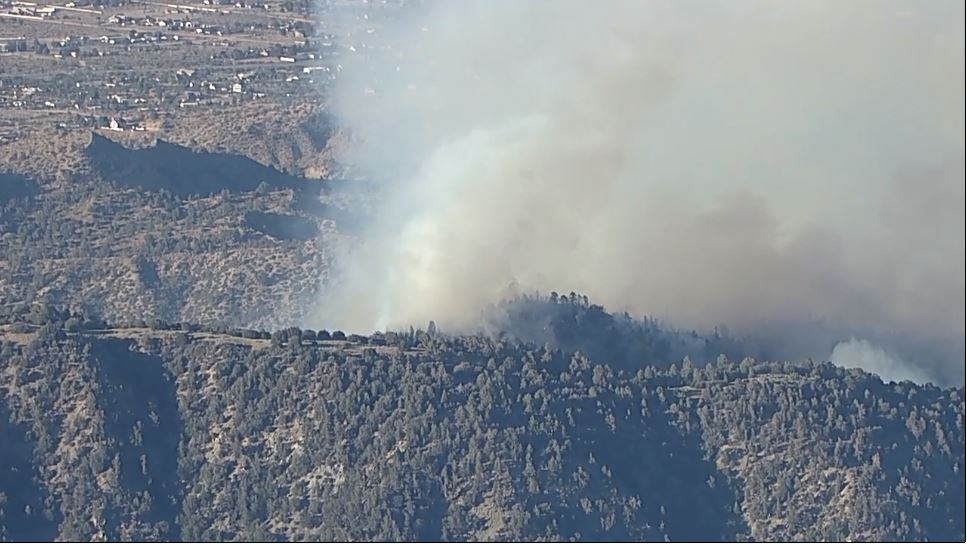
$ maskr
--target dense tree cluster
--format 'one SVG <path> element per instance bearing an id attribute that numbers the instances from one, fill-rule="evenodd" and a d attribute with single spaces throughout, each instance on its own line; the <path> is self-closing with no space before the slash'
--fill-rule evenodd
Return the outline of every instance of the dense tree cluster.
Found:
<path id="1" fill-rule="evenodd" d="M 41 538 L 397 540 L 438 539 L 599 540 L 962 540 L 964 536 L 964 390 L 882 382 L 872 375 L 827 364 L 728 361 L 614 367 L 581 353 L 494 336 L 449 336 L 433 330 L 359 336 L 294 328 L 256 337 L 253 330 L 221 335 L 190 326 L 159 324 L 158 330 L 138 328 L 72 332 L 55 325 L 0 337 L 0 434 L 8 445 L 0 454 L 0 538 Z"/>
<path id="2" fill-rule="evenodd" d="M 649 317 L 636 318 L 628 314 L 613 314 L 606 311 L 602 306 L 590 303 L 588 297 L 571 292 L 567 296 L 552 292 L 548 295 L 522 295 L 490 308 L 484 315 L 489 327 L 508 337 L 540 345 L 549 344 L 562 350 L 580 352 L 599 362 L 606 363 L 618 369 L 637 369 L 643 362 L 663 367 L 669 362 L 687 357 L 701 361 L 712 361 L 722 354 L 735 358 L 742 358 L 754 349 L 733 338 L 715 333 L 707 336 L 693 331 L 677 331 Z"/>

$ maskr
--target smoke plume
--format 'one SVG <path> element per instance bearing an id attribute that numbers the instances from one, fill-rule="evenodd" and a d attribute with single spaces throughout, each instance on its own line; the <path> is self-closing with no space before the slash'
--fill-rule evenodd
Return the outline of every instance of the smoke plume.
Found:
<path id="1" fill-rule="evenodd" d="M 829 360 L 838 365 L 850 368 L 860 368 L 878 375 L 883 379 L 897 381 L 907 380 L 919 383 L 933 381 L 932 376 L 920 370 L 912 363 L 903 361 L 896 356 L 890 354 L 866 340 L 858 340 L 852 337 L 851 340 L 837 344 L 830 355 Z"/>
<path id="2" fill-rule="evenodd" d="M 965 273 L 964 5 L 958 2 L 838 1 L 796 2 L 480 1 L 430 3 L 400 10 L 352 34 L 331 104 L 357 142 L 342 160 L 386 187 L 375 221 L 343 263 L 341 273 L 321 301 L 315 324 L 362 331 L 436 321 L 452 328 L 472 327 L 482 308 L 518 289 L 584 293 L 612 310 L 651 315 L 690 328 L 727 324 L 732 331 L 753 331 L 765 324 L 822 322 L 888 339 L 906 337 L 944 354 L 929 374 L 942 381 L 963 382 Z M 855 341 L 837 348 L 837 358 L 859 351 Z"/>

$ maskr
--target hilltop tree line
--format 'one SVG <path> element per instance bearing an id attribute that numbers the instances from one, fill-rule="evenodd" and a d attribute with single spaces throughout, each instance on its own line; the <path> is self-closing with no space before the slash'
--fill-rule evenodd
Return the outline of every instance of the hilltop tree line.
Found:
<path id="1" fill-rule="evenodd" d="M 503 335 L 449 336 L 435 329 L 330 341 L 316 331 L 292 329 L 253 339 L 189 326 L 67 331 L 63 312 L 52 322 L 0 339 L 0 434 L 7 445 L 0 454 L 0 536 L 6 539 L 395 540 L 962 540 L 964 536 L 964 389 L 881 382 L 876 376 L 823 363 L 786 363 L 720 358 L 703 366 L 684 360 L 616 366 L 568 349 L 525 342 Z"/>

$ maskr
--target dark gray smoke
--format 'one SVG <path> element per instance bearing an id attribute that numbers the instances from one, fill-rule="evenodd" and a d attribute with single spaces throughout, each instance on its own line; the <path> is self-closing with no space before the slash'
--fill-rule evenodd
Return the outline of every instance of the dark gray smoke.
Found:
<path id="1" fill-rule="evenodd" d="M 333 100 L 335 112 L 360 142 L 346 158 L 358 173 L 393 184 L 377 222 L 345 261 L 341 278 L 321 302 L 316 324 L 362 330 L 439 321 L 452 327 L 471 326 L 482 308 L 507 295 L 509 284 L 528 290 L 580 291 L 612 310 L 651 315 L 691 328 L 726 324 L 735 332 L 754 331 L 765 324 L 822 321 L 843 326 L 842 344 L 823 354 L 842 364 L 877 369 L 887 377 L 922 377 L 922 372 L 869 339 L 912 338 L 947 353 L 928 374 L 950 382 L 963 382 L 965 272 L 964 5 L 956 2 L 595 2 L 561 0 L 552 2 L 475 1 L 430 3 L 355 34 Z"/>

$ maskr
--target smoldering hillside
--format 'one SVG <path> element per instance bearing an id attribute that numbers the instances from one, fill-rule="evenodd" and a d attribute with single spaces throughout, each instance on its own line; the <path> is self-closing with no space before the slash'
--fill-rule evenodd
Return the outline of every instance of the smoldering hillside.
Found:
<path id="1" fill-rule="evenodd" d="M 651 315 L 681 326 L 707 328 L 723 324 L 744 336 L 772 329 L 783 343 L 806 345 L 798 354 L 830 356 L 830 337 L 843 344 L 833 351 L 846 365 L 904 364 L 930 347 L 930 376 L 962 384 L 964 352 L 964 6 L 952 3 L 862 2 L 759 3 L 610 2 L 607 6 L 568 0 L 555 2 L 438 2 L 402 9 L 345 59 L 332 107 L 358 143 L 343 159 L 361 175 L 384 182 L 386 192 L 378 218 L 343 261 L 342 274 L 321 300 L 315 324 L 361 330 L 425 323 L 432 318 L 452 328 L 473 328 L 484 307 L 518 290 L 578 290 L 612 310 Z M 801 324 L 822 322 L 823 342 L 815 345 Z"/>

